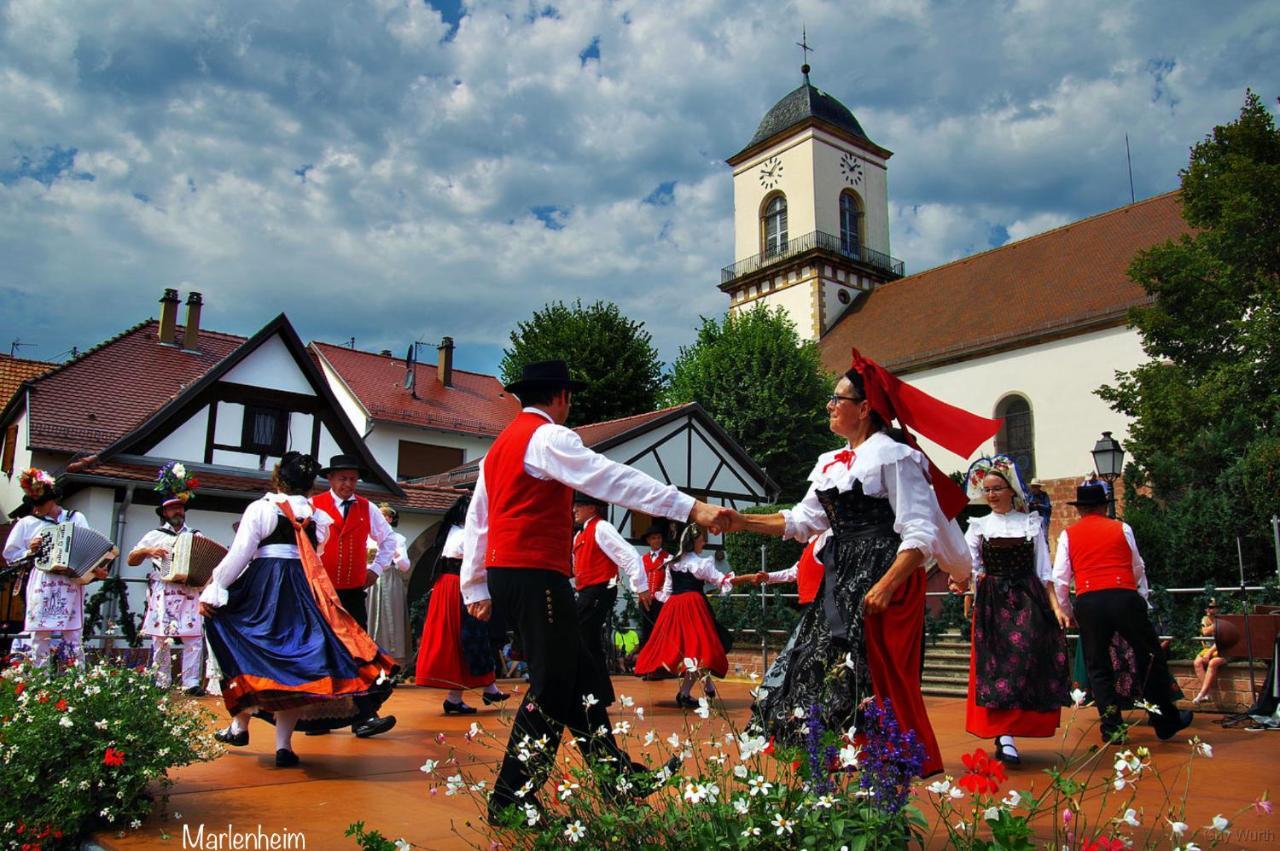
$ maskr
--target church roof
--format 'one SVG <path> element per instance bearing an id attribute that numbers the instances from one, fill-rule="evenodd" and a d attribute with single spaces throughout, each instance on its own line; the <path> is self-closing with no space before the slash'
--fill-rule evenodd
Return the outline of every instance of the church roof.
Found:
<path id="1" fill-rule="evenodd" d="M 1136 252 L 1192 232 L 1181 216 L 1180 192 L 1174 191 L 887 283 L 860 297 L 819 342 L 825 368 L 839 374 L 847 370 L 851 346 L 895 372 L 911 372 L 1122 324 L 1130 308 L 1150 303 L 1148 294 L 1126 274 Z"/>
<path id="2" fill-rule="evenodd" d="M 819 119 L 863 139 L 868 138 L 852 112 L 834 97 L 811 85 L 806 73 L 804 83 L 777 102 L 766 114 L 746 147 L 750 148 L 784 131 L 813 118 Z"/>

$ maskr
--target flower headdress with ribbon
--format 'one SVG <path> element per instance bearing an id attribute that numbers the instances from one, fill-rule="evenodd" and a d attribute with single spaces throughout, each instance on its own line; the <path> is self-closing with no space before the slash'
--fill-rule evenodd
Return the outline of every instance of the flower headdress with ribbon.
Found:
<path id="1" fill-rule="evenodd" d="M 1020 512 L 1027 512 L 1027 503 L 1026 490 L 1015 462 L 1009 456 L 1001 454 L 989 457 L 980 457 L 972 463 L 966 475 L 967 493 L 970 498 L 983 498 L 984 479 L 989 475 L 995 475 L 1006 481 L 1013 493 L 1013 510 Z"/>
<path id="2" fill-rule="evenodd" d="M 39 500 L 54 492 L 56 483 L 55 478 L 46 471 L 33 467 L 25 470 L 20 474 L 19 483 L 21 488 L 32 503 Z"/>
<path id="3" fill-rule="evenodd" d="M 901 427 L 907 445 L 923 453 L 913 433 L 917 433 L 962 457 L 968 457 L 984 442 L 994 436 L 1002 424 L 1002 420 L 982 417 L 944 402 L 902 381 L 869 358 L 863 357 L 855 347 L 851 353 L 851 369 L 862 378 L 865 397 L 886 425 L 896 420 Z M 966 492 L 928 460 L 930 480 L 941 508 L 948 518 L 955 518 L 969 502 Z"/>
<path id="4" fill-rule="evenodd" d="M 176 504 L 184 504 L 193 498 L 195 489 L 200 485 L 196 476 L 190 475 L 181 462 L 171 461 L 160 467 L 153 490 L 162 494 L 164 498 L 161 508 Z"/>

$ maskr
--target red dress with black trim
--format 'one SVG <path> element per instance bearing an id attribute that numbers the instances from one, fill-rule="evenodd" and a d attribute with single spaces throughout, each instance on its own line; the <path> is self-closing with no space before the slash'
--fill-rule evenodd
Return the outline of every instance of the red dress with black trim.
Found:
<path id="1" fill-rule="evenodd" d="M 685 658 L 695 662 L 697 670 L 706 670 L 718 677 L 724 677 L 728 671 L 727 646 L 731 644 L 727 633 L 717 622 L 703 591 L 706 582 L 716 582 L 722 589 L 728 587 L 733 574 L 721 574 L 714 566 L 710 558 L 687 554 L 667 566 L 666 590 L 670 595 L 663 605 L 648 641 L 641 650 L 636 660 L 635 673 L 641 676 L 661 671 L 677 674 L 686 672 Z"/>

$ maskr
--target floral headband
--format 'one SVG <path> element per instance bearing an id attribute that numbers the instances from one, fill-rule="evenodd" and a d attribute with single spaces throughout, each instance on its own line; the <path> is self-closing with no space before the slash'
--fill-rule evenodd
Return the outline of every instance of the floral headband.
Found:
<path id="1" fill-rule="evenodd" d="M 989 475 L 997 475 L 1008 483 L 1013 492 L 1013 508 L 1018 511 L 1027 511 L 1026 492 L 1014 460 L 1006 455 L 998 455 L 990 457 L 981 457 L 974 461 L 966 475 L 966 489 L 970 498 L 980 498 L 984 495 L 983 488 L 984 479 Z"/>
<path id="2" fill-rule="evenodd" d="M 36 499 L 53 490 L 55 486 L 55 478 L 45 471 L 32 467 L 20 473 L 19 483 L 22 490 L 32 499 Z"/>
<path id="3" fill-rule="evenodd" d="M 166 496 L 163 504 L 179 503 L 185 503 L 193 497 L 195 489 L 199 486 L 199 480 L 193 475 L 188 475 L 184 465 L 176 461 L 171 461 L 162 466 L 158 472 L 154 490 Z"/>

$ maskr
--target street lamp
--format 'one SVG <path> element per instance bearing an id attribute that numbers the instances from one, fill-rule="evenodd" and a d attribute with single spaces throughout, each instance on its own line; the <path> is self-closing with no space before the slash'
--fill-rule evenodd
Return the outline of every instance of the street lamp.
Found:
<path id="1" fill-rule="evenodd" d="M 1114 482 L 1122 475 L 1125 453 L 1123 447 L 1112 435 L 1111 431 L 1104 431 L 1092 450 L 1092 454 L 1096 471 L 1100 478 L 1108 483 L 1108 516 L 1115 518 L 1115 503 Z"/>

